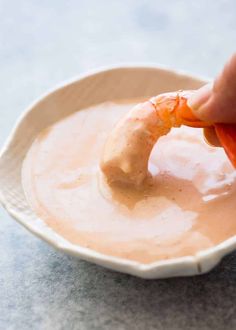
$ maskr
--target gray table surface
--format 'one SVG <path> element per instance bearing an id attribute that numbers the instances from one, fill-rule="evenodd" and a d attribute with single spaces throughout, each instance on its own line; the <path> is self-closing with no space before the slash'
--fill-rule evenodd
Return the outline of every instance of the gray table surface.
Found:
<path id="1" fill-rule="evenodd" d="M 199 0 L 195 1 L 128 0 L 122 1 L 88 0 L 40 0 L 22 1 L 0 0 L 0 145 L 4 142 L 17 117 L 31 101 L 59 82 L 91 69 L 110 64 L 129 62 L 152 62 L 210 77 L 215 76 L 229 55 L 235 50 L 236 38 L 236 4 L 234 0 L 224 1 Z M 236 329 L 236 253 L 230 254 L 213 272 L 198 277 L 148 281 L 110 271 L 59 253 L 45 243 L 36 238 L 15 222 L 4 211 L 0 209 L 0 329 L 55 329 L 141 329 Z"/>

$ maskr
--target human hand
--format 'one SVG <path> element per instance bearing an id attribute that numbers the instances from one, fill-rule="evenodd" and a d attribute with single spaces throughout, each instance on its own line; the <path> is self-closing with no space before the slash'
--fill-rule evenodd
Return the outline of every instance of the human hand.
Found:
<path id="1" fill-rule="evenodd" d="M 194 113 L 198 118 L 209 122 L 218 123 L 236 123 L 236 52 L 226 64 L 221 72 L 214 82 L 206 85 L 201 88 L 189 99 L 188 104 Z M 215 146 L 221 146 L 216 135 L 214 128 L 205 128 L 204 133 L 206 138 L 209 143 Z"/>

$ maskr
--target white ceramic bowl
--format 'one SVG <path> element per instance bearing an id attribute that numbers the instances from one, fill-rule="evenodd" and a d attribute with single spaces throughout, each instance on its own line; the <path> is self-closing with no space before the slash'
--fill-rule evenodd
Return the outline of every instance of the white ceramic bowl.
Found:
<path id="1" fill-rule="evenodd" d="M 145 278 L 161 278 L 177 276 L 188 276 L 207 272 L 219 262 L 223 256 L 235 249 L 236 245 L 236 236 L 210 249 L 198 253 L 194 256 L 185 257 L 145 264 L 101 254 L 93 250 L 74 245 L 67 241 L 56 233 L 32 212 L 25 198 L 21 182 L 21 172 L 22 162 L 29 147 L 34 139 L 41 130 L 57 121 L 61 118 L 83 108 L 110 100 L 119 100 L 153 96 L 161 92 L 183 89 L 192 89 L 197 88 L 204 84 L 205 80 L 157 67 L 137 67 L 128 66 L 124 67 L 115 67 L 95 72 L 82 76 L 55 89 L 43 96 L 27 109 L 17 123 L 0 155 L 0 200 L 2 204 L 11 215 L 26 228 L 58 249 L 67 253 L 111 269 Z"/>

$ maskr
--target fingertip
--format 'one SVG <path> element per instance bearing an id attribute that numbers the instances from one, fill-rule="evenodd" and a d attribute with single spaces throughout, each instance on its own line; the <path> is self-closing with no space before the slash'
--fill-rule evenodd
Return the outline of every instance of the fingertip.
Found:
<path id="1" fill-rule="evenodd" d="M 188 105 L 196 115 L 200 115 L 199 114 L 201 111 L 202 106 L 208 101 L 211 95 L 212 91 L 212 83 L 209 83 L 203 86 L 194 93 L 193 94 L 188 100 L 187 103 Z"/>

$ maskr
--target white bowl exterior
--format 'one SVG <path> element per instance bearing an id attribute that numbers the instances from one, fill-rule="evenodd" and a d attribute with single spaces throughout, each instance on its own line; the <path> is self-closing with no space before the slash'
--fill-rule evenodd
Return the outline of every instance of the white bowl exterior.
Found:
<path id="1" fill-rule="evenodd" d="M 185 257 L 156 262 L 149 264 L 142 264 L 137 262 L 105 255 L 89 249 L 72 244 L 56 233 L 35 215 L 26 201 L 21 182 L 21 173 L 22 163 L 28 149 L 39 132 L 60 119 L 72 113 L 99 103 L 108 101 L 148 97 L 167 91 L 183 89 L 196 89 L 208 81 L 198 78 L 157 67 L 129 66 L 106 69 L 83 76 L 52 91 L 45 95 L 27 109 L 16 125 L 0 155 L 0 202 L 12 216 L 34 234 L 43 239 L 58 249 L 72 255 L 114 270 L 135 275 L 144 278 L 163 278 L 177 276 L 188 276 L 207 272 L 219 262 L 223 256 L 236 248 L 236 237 L 231 238 L 224 242 L 210 249 L 201 252 L 194 256 Z"/>

